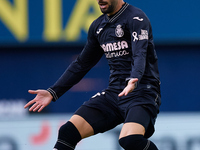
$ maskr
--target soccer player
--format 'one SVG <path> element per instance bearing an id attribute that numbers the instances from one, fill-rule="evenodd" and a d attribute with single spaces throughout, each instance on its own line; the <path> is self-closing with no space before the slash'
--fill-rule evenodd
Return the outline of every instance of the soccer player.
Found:
<path id="1" fill-rule="evenodd" d="M 99 61 L 104 53 L 110 68 L 110 73 L 109 86 L 100 93 L 98 93 L 85 102 L 74 114 L 68 122 L 59 128 L 58 139 L 53 150 L 73 150 L 78 142 L 82 139 L 95 134 L 107 131 L 122 123 L 123 124 L 119 138 L 119 144 L 126 150 L 157 150 L 155 144 L 148 139 L 154 132 L 154 128 L 155 120 L 159 111 L 160 101 L 160 82 L 157 61 L 157 57 L 153 42 L 152 29 L 149 20 L 143 11 L 121 0 L 97 0 L 100 8 L 103 14 L 92 23 L 89 30 L 87 42 L 81 53 L 74 62 L 71 63 L 64 73 L 55 84 L 46 90 L 30 90 L 30 94 L 37 94 L 35 98 L 26 104 L 25 108 L 32 105 L 28 111 L 37 111 L 39 112 L 52 101 L 55 101 L 74 85 L 79 82 L 90 69 Z"/>

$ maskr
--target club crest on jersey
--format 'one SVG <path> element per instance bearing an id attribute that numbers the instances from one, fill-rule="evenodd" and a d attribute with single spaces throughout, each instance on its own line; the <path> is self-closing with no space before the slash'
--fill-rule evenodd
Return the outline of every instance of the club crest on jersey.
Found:
<path id="1" fill-rule="evenodd" d="M 121 28 L 122 26 L 121 25 L 117 25 L 116 30 L 115 28 L 115 33 L 117 37 L 123 37 L 124 33 L 123 29 Z"/>

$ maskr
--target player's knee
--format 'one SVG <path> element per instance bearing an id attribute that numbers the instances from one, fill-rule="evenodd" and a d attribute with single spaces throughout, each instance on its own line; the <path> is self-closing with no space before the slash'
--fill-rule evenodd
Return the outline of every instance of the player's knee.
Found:
<path id="1" fill-rule="evenodd" d="M 57 148 L 59 150 L 63 150 L 68 149 L 66 150 L 70 149 L 70 150 L 75 148 L 76 144 L 81 140 L 81 136 L 79 132 L 75 126 L 69 121 L 68 122 L 60 127 L 58 134 L 58 139 L 56 144 L 54 148 Z"/>
<path id="2" fill-rule="evenodd" d="M 143 149 L 148 150 L 158 150 L 156 146 L 150 141 L 144 138 L 143 135 L 131 135 L 124 137 L 120 139 L 119 138 L 119 143 L 121 146 L 122 147 L 126 150 L 145 150 Z"/>
<path id="3" fill-rule="evenodd" d="M 138 149 L 139 150 L 138 147 L 142 144 L 140 144 L 143 138 L 143 136 L 141 135 L 130 135 L 125 137 L 124 137 L 120 139 L 119 138 L 119 143 L 121 146 L 122 147 L 126 150 L 134 150 Z"/>

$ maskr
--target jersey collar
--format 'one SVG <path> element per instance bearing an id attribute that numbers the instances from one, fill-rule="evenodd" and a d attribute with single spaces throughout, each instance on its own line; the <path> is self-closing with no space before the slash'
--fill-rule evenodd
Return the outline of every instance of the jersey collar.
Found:
<path id="1" fill-rule="evenodd" d="M 112 22 L 118 18 L 126 9 L 129 5 L 128 3 L 125 3 L 119 11 L 115 14 L 110 17 L 109 18 L 106 14 L 106 16 L 109 22 Z"/>

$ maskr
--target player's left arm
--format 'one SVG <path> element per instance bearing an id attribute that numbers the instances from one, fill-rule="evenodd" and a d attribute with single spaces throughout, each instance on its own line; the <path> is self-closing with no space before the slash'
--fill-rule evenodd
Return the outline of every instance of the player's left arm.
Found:
<path id="1" fill-rule="evenodd" d="M 118 96 L 120 97 L 124 95 L 125 96 L 129 93 L 133 91 L 136 87 L 137 85 L 136 86 L 138 79 L 136 78 L 132 78 L 129 80 L 128 81 L 127 85 L 123 90 Z"/>
<path id="2" fill-rule="evenodd" d="M 148 45 L 149 37 L 150 24 L 149 20 L 146 16 L 145 14 L 142 14 L 137 16 L 137 15 L 130 18 L 128 23 L 131 36 L 132 55 L 131 71 L 130 75 L 131 76 L 126 79 L 127 81 L 127 85 L 124 89 L 119 95 L 120 96 L 126 95 L 131 92 L 136 88 L 140 81 L 144 73 L 146 64 L 146 58 Z"/>

